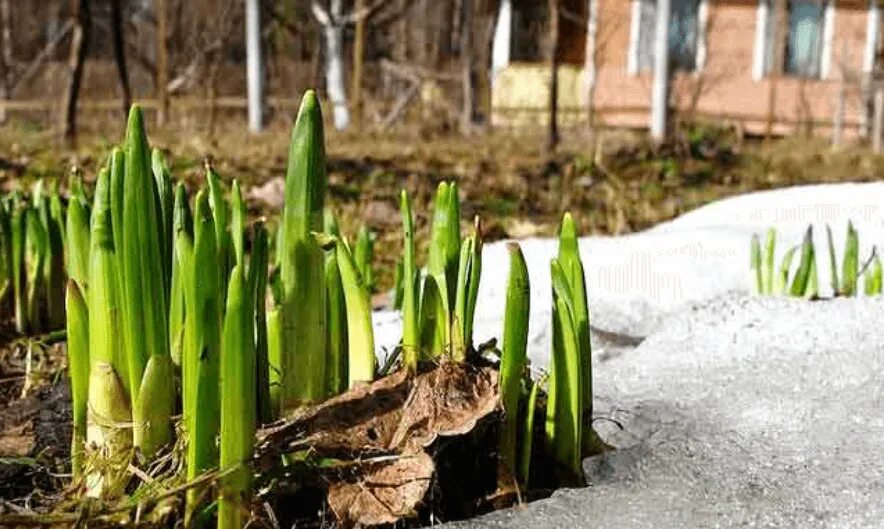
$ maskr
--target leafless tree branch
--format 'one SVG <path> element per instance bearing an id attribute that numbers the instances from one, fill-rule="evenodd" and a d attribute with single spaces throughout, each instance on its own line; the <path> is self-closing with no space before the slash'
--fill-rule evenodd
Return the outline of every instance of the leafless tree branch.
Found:
<path id="1" fill-rule="evenodd" d="M 10 91 L 11 95 L 14 96 L 20 88 L 27 85 L 39 72 L 44 63 L 53 55 L 58 44 L 68 36 L 73 27 L 73 21 L 67 20 L 61 29 L 54 36 L 27 67 L 23 73 L 17 78 Z"/>

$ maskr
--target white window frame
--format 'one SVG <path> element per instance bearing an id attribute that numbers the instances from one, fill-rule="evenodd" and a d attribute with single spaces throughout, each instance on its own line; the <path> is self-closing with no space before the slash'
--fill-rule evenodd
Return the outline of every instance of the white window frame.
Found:
<path id="1" fill-rule="evenodd" d="M 644 0 L 631 0 L 631 18 L 629 44 L 627 59 L 627 73 L 631 76 L 639 75 L 638 59 L 641 24 L 641 5 Z M 709 6 L 709 0 L 699 0 L 697 16 L 697 36 L 695 62 L 695 67 L 692 73 L 700 73 L 704 70 L 707 58 L 707 33 Z"/>
<path id="2" fill-rule="evenodd" d="M 773 15 L 770 0 L 758 0 L 758 5 L 756 13 L 756 29 L 753 58 L 752 74 L 754 81 L 760 81 L 766 77 L 765 66 L 766 51 L 769 44 L 766 30 L 769 18 Z M 832 55 L 835 27 L 836 6 L 837 0 L 825 0 L 823 23 L 823 37 L 822 48 L 820 52 L 820 80 L 824 80 L 830 77 L 832 64 Z"/>

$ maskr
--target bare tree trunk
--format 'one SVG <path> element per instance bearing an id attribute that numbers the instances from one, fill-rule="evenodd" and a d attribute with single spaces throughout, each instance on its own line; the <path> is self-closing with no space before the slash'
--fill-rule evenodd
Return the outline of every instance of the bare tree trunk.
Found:
<path id="1" fill-rule="evenodd" d="M 217 82 L 221 61 L 222 55 L 219 51 L 215 51 L 209 64 L 206 82 L 207 96 L 209 103 L 209 116 L 207 122 L 207 136 L 214 137 L 217 121 L 217 96 L 218 92 L 217 87 Z"/>
<path id="2" fill-rule="evenodd" d="M 875 88 L 874 103 L 874 112 L 872 132 L 872 145 L 874 153 L 880 153 L 882 149 L 882 133 L 884 133 L 884 87 L 879 86 Z"/>
<path id="3" fill-rule="evenodd" d="M 586 76 L 586 84 L 587 128 L 591 138 L 594 133 L 595 125 L 595 110 L 594 106 L 595 92 L 598 76 L 598 59 L 596 50 L 597 46 L 598 20 L 598 8 L 599 0 L 587 0 L 587 16 L 586 65 L 587 69 Z"/>
<path id="4" fill-rule="evenodd" d="M 396 24 L 396 36 L 393 44 L 394 48 L 393 54 L 396 61 L 405 63 L 409 60 L 408 54 L 409 42 L 409 21 L 408 17 L 403 15 Z M 398 0 L 397 10 L 404 13 L 409 0 Z"/>
<path id="5" fill-rule="evenodd" d="M 127 114 L 131 105 L 131 93 L 128 75 L 125 52 L 125 45 L 122 25 L 121 0 L 111 0 L 111 26 L 114 55 L 120 83 L 123 114 Z"/>
<path id="6" fill-rule="evenodd" d="M 456 49 L 461 41 L 461 34 L 465 9 L 464 6 L 464 2 L 469 0 L 454 0 L 454 8 L 451 13 L 450 19 L 451 29 L 450 34 L 444 35 L 445 37 L 450 38 L 448 48 L 450 50 Z M 444 55 L 444 50 L 441 54 Z"/>
<path id="7" fill-rule="evenodd" d="M 323 66 L 324 53 L 321 45 L 313 45 L 310 60 L 310 87 L 318 90 L 321 88 L 324 81 Z M 316 36 L 318 42 L 319 35 Z"/>
<path id="8" fill-rule="evenodd" d="M 485 124 L 490 122 L 492 99 L 491 71 L 492 67 L 492 49 L 494 40 L 496 16 L 495 2 L 491 0 L 480 0 L 481 5 L 479 29 L 476 31 L 480 36 L 478 58 L 478 66 L 476 72 L 477 77 L 478 109 L 479 117 Z"/>
<path id="9" fill-rule="evenodd" d="M 548 0 L 550 30 L 549 35 L 549 66 L 550 70 L 549 109 L 549 124 L 547 144 L 547 151 L 551 153 L 554 152 L 560 140 L 558 126 L 558 72 L 559 60 L 558 56 L 559 42 L 559 0 Z"/>
<path id="10" fill-rule="evenodd" d="M 157 120 L 159 125 L 164 125 L 168 119 L 169 107 L 168 85 L 169 81 L 168 58 L 167 0 L 154 0 L 156 12 L 155 14 L 157 23 L 156 28 L 156 80 L 157 96 L 159 100 L 159 106 L 157 114 Z"/>
<path id="11" fill-rule="evenodd" d="M 429 0 L 422 0 L 418 9 L 421 14 L 422 19 L 420 22 L 420 48 L 418 56 L 422 65 L 426 66 L 430 65 L 432 34 L 428 24 L 433 20 L 429 17 L 430 7 Z"/>
<path id="12" fill-rule="evenodd" d="M 71 44 L 68 68 L 68 83 L 64 94 L 63 105 L 64 111 L 62 127 L 64 138 L 71 143 L 75 140 L 77 131 L 77 105 L 83 70 L 91 33 L 91 23 L 90 0 L 72 0 L 72 15 L 74 27 Z"/>
<path id="13" fill-rule="evenodd" d="M 769 140 L 772 136 L 776 118 L 776 106 L 778 82 L 784 70 L 785 52 L 785 44 L 787 29 L 787 12 L 785 0 L 774 0 L 774 43 L 773 62 L 768 73 L 769 80 L 768 101 L 768 105 L 765 130 L 765 138 Z"/>
<path id="14" fill-rule="evenodd" d="M 263 128 L 263 72 L 261 46 L 260 0 L 246 0 L 245 4 L 246 10 L 246 52 L 248 115 L 249 128 L 251 132 L 260 132 Z"/>
<path id="15" fill-rule="evenodd" d="M 669 48 L 669 24 L 671 8 L 670 0 L 658 0 L 656 4 L 656 20 L 654 54 L 654 77 L 652 91 L 651 136 L 654 141 L 658 143 L 664 142 L 668 135 L 670 79 Z"/>
<path id="16" fill-rule="evenodd" d="M 342 130 L 348 128 L 350 119 L 347 104 L 343 63 L 343 28 L 335 25 L 328 25 L 324 30 L 326 45 L 326 88 L 333 107 L 333 118 L 335 129 Z"/>
<path id="17" fill-rule="evenodd" d="M 350 119 L 346 94 L 343 61 L 343 0 L 331 0 L 329 12 L 323 9 L 317 1 L 313 1 L 311 5 L 314 16 L 321 26 L 325 40 L 325 66 L 326 88 L 333 110 L 333 121 L 336 129 L 341 131 L 349 127 Z"/>
<path id="18" fill-rule="evenodd" d="M 432 13 L 428 12 L 428 19 L 434 22 L 429 28 L 432 34 L 430 38 L 429 63 L 433 68 L 438 68 L 442 65 L 444 52 L 450 48 L 450 32 L 454 25 L 454 21 L 451 16 L 446 16 L 446 12 L 439 9 L 440 3 L 436 0 L 433 1 L 431 9 Z"/>
<path id="19" fill-rule="evenodd" d="M 492 87 L 498 73 L 509 65 L 511 53 L 512 21 L 513 17 L 512 6 L 512 0 L 501 0 L 497 17 L 492 47 L 492 62 L 491 75 Z"/>
<path id="20" fill-rule="evenodd" d="M 842 141 L 846 98 L 845 88 L 843 79 L 842 79 L 837 97 L 835 114 L 833 122 L 832 139 L 832 143 L 833 147 L 837 147 L 841 145 Z"/>
<path id="21" fill-rule="evenodd" d="M 353 113 L 353 121 L 358 131 L 362 127 L 362 117 L 363 113 L 362 104 L 362 84 L 366 20 L 366 16 L 362 15 L 357 18 L 355 25 L 355 31 L 353 49 L 353 66 L 351 82 L 351 109 Z M 354 12 L 361 13 L 364 7 L 364 0 L 355 0 Z"/>
<path id="22" fill-rule="evenodd" d="M 11 70 L 13 66 L 12 55 L 11 22 L 11 13 L 9 0 L 0 0 L 0 49 L 0 69 L 2 69 L 2 73 L 0 73 L 0 103 L 4 103 L 11 98 L 12 82 Z M 0 123 L 4 123 L 7 119 L 7 111 L 5 106 L 0 109 Z"/>
<path id="23" fill-rule="evenodd" d="M 460 49 L 462 73 L 462 85 L 463 97 L 460 124 L 461 133 L 465 135 L 471 133 L 475 111 L 475 88 L 474 58 L 472 37 L 473 9 L 474 0 L 461 0 L 462 16 L 460 31 Z"/>
<path id="24" fill-rule="evenodd" d="M 832 136 L 832 146 L 837 147 L 841 145 L 843 136 L 843 131 L 846 108 L 846 83 L 844 69 L 844 58 L 847 52 L 842 52 L 842 58 L 839 81 L 839 88 L 836 100 L 836 106 L 833 119 Z M 813 119 L 812 114 L 809 119 Z"/>

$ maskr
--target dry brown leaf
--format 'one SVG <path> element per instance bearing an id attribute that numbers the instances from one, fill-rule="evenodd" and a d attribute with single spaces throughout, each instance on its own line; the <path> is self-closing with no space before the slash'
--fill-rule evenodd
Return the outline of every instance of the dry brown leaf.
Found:
<path id="1" fill-rule="evenodd" d="M 435 472 L 432 445 L 437 438 L 469 435 L 480 421 L 500 410 L 496 370 L 464 364 L 444 363 L 429 371 L 411 376 L 403 370 L 369 384 L 360 386 L 318 405 L 299 410 L 295 415 L 261 431 L 258 436 L 258 458 L 264 458 L 308 449 L 319 457 L 335 458 L 347 461 L 346 470 L 330 477 L 327 486 L 329 503 L 339 520 L 346 524 L 374 525 L 389 523 L 414 515 L 425 497 Z"/>

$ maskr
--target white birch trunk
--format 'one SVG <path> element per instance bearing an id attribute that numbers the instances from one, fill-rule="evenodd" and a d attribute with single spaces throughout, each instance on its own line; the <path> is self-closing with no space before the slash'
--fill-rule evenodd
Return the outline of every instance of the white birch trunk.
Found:
<path id="1" fill-rule="evenodd" d="M 350 121 L 343 64 L 343 28 L 342 15 L 343 5 L 342 0 L 331 0 L 330 7 L 330 12 L 325 11 L 315 0 L 311 5 L 314 16 L 322 27 L 326 45 L 326 62 L 325 66 L 326 88 L 332 107 L 334 127 L 338 130 L 343 130 L 349 127 Z"/>
<path id="2" fill-rule="evenodd" d="M 654 141 L 661 142 L 665 140 L 667 136 L 669 77 L 669 34 L 670 0 L 658 0 L 656 6 L 656 27 L 654 53 L 654 74 L 652 90 L 651 127 L 651 136 Z"/>
<path id="3" fill-rule="evenodd" d="M 511 0 L 501 0 L 492 46 L 491 82 L 493 86 L 498 73 L 509 65 L 510 61 L 511 53 L 512 15 L 512 5 Z"/>
<path id="4" fill-rule="evenodd" d="M 260 35 L 260 0 L 246 0 L 246 48 L 248 116 L 249 128 L 251 132 L 259 132 L 264 128 L 263 118 L 263 74 Z"/>
<path id="5" fill-rule="evenodd" d="M 349 111 L 347 105 L 347 100 L 343 67 L 343 31 L 341 27 L 331 25 L 323 28 L 327 46 L 326 69 L 326 81 L 328 94 L 333 108 L 333 120 L 336 130 L 342 130 L 348 128 L 350 121 Z"/>

